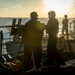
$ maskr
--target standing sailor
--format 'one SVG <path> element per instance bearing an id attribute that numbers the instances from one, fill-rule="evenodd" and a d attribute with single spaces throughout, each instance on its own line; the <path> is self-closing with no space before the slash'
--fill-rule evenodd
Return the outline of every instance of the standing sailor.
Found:
<path id="1" fill-rule="evenodd" d="M 42 47 L 41 43 L 43 35 L 44 25 L 39 21 L 38 20 L 38 14 L 35 12 L 31 12 L 30 17 L 31 17 L 31 21 L 30 19 L 27 23 L 26 22 L 23 30 L 22 39 L 23 37 L 24 49 L 24 67 L 25 71 L 29 70 L 30 69 L 30 65 L 31 61 L 32 53 L 33 52 L 34 61 L 36 68 L 40 68 L 41 66 L 41 59 L 42 55 L 41 57 L 42 53 Z"/>
<path id="2" fill-rule="evenodd" d="M 48 65 L 54 64 L 53 63 L 53 59 L 54 60 L 58 63 L 56 64 L 60 66 L 60 65 L 65 63 L 64 62 L 57 49 L 56 48 L 57 40 L 57 36 L 59 23 L 57 19 L 55 18 L 56 14 L 54 11 L 51 11 L 49 12 L 48 13 L 49 20 L 46 26 L 46 32 L 47 32 L 49 36 L 47 49 L 48 57 Z"/>
<path id="3" fill-rule="evenodd" d="M 68 40 L 68 24 L 69 20 L 66 18 L 69 16 L 65 15 L 63 16 L 65 17 L 62 21 L 63 26 L 62 30 L 62 34 L 64 34 L 64 31 L 66 31 L 66 35 Z"/>

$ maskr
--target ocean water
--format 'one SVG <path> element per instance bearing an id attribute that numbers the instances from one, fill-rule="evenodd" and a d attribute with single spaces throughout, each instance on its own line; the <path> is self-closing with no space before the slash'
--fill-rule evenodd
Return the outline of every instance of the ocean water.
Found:
<path id="1" fill-rule="evenodd" d="M 13 18 L 0 18 L 0 26 L 8 26 L 8 25 L 12 26 L 12 24 Z M 3 27 L 5 28 L 0 28 L 1 31 L 2 29 L 4 36 L 4 38 L 8 38 L 10 35 L 9 36 L 8 31 L 10 34 L 11 29 L 9 30 L 10 29 Z M 57 34 L 61 34 L 62 28 L 62 19 L 64 18 L 57 18 L 59 22 L 59 33 Z M 43 23 L 46 24 L 47 24 L 48 18 L 39 18 L 38 20 Z M 30 19 L 28 18 L 21 18 L 22 20 L 21 24 L 23 25 Z M 74 19 L 75 21 L 75 18 L 69 18 L 69 25 L 68 23 L 69 27 L 69 31 L 70 29 L 70 21 L 71 23 Z M 72 22 L 71 29 L 72 31 L 74 27 L 74 24 Z M 15 18 L 18 19 L 16 21 L 16 25 L 17 23 L 19 18 Z"/>
<path id="2" fill-rule="evenodd" d="M 12 36 L 10 37 L 11 27 L 10 29 L 5 27 L 2 28 L 2 27 L 0 29 L 0 31 L 3 31 L 3 40 L 4 38 L 3 43 L 4 43 L 10 40 L 7 39 L 7 38 L 12 38 L 10 39 L 14 38 Z M 12 26 L 12 24 L 13 18 L 0 18 L 0 26 L 1 26 L 9 26 L 7 25 Z M 62 28 L 62 19 L 64 18 L 57 18 L 59 22 L 59 33 L 57 34 L 61 34 Z M 48 18 L 39 18 L 38 20 L 42 23 L 44 23 L 46 25 L 48 21 Z M 22 20 L 21 24 L 23 25 L 31 18 L 21 18 Z M 70 24 L 74 19 L 75 21 L 75 18 L 68 18 L 69 20 L 69 25 L 68 23 L 69 27 L 69 32 L 70 30 Z M 71 25 L 71 29 L 73 32 L 74 28 L 74 23 L 72 23 Z M 20 18 L 16 18 L 17 20 L 16 21 L 16 25 L 18 23 L 18 19 Z M 44 32 L 44 37 L 46 35 Z M 4 48 L 3 49 L 6 47 L 4 46 L 3 45 Z"/>

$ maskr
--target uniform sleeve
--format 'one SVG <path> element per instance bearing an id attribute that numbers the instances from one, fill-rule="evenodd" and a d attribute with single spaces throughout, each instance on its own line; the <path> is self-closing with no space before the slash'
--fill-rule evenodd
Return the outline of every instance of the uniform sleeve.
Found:
<path id="1" fill-rule="evenodd" d="M 59 22 L 57 20 L 57 34 L 59 30 Z"/>
<path id="2" fill-rule="evenodd" d="M 22 39 L 25 39 L 25 34 L 26 36 L 27 30 L 29 25 L 28 22 L 26 23 L 25 24 L 22 31 Z"/>
<path id="3" fill-rule="evenodd" d="M 62 24 L 64 24 L 64 18 L 62 21 Z"/>
<path id="4" fill-rule="evenodd" d="M 49 30 L 48 24 L 47 22 L 47 25 L 45 27 L 46 33 L 48 33 L 48 28 Z"/>
<path id="5" fill-rule="evenodd" d="M 54 30 L 54 34 L 57 35 L 59 30 L 59 24 L 58 20 L 56 20 Z"/>

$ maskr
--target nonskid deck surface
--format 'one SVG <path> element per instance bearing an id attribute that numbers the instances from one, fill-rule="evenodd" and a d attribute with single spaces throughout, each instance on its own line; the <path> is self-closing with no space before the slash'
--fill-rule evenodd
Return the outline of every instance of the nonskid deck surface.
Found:
<path id="1" fill-rule="evenodd" d="M 71 35 L 69 35 L 69 39 L 68 40 L 66 39 L 66 35 L 64 35 L 64 37 L 62 35 L 59 35 L 59 38 L 58 38 L 58 50 L 59 50 L 59 52 L 62 54 L 63 57 L 65 58 L 65 57 L 69 59 L 72 57 L 74 58 L 75 57 L 75 41 L 74 38 Z M 9 55 L 13 57 L 16 57 L 17 56 L 17 52 L 19 56 L 20 54 L 23 55 L 24 54 L 23 51 L 24 49 L 23 49 L 23 44 L 21 42 L 8 41 L 8 42 L 6 42 L 6 50 Z M 46 52 L 47 51 L 48 36 L 42 38 L 42 53 L 48 53 Z M 18 53 L 19 52 L 19 53 Z M 65 56 L 66 55 L 66 56 Z"/>
<path id="2" fill-rule="evenodd" d="M 75 40 L 73 39 L 66 40 L 65 38 L 62 39 L 64 40 L 64 46 L 63 46 L 63 50 L 62 51 L 60 49 L 59 52 L 63 58 L 66 64 L 66 65 L 62 65 L 62 68 L 64 68 L 64 69 L 67 68 L 68 70 L 71 70 L 67 72 L 70 72 L 73 71 L 74 74 L 74 67 L 75 67 Z M 19 49 L 19 47 L 20 49 L 23 50 L 23 46 L 20 48 L 21 43 L 18 42 L 8 42 L 9 45 L 8 44 L 7 53 L 9 53 L 10 56 L 12 56 L 12 58 L 17 56 L 17 53 Z M 43 49 L 43 53 L 45 53 L 45 56 L 47 52 L 46 52 L 46 49 L 47 49 L 48 37 L 44 37 L 42 41 L 42 49 Z M 32 70 L 29 71 L 29 72 L 32 72 L 33 71 L 33 72 L 36 71 L 35 73 L 37 73 L 38 70 L 36 71 L 35 65 L 33 67 Z M 56 66 L 55 67 L 53 66 L 53 67 L 50 67 L 51 69 L 50 70 L 53 68 L 55 68 L 56 70 L 57 66 Z M 63 43 L 63 41 L 59 43 Z M 9 52 L 9 50 L 11 51 Z M 61 46 L 59 45 L 59 46 Z M 12 52 L 13 51 L 13 53 Z M 59 69 L 58 70 L 59 71 Z M 53 72 L 55 72 L 53 71 Z M 65 36 L 64 36 L 65 37 Z M 17 51 L 17 52 L 16 51 Z M 22 54 L 23 55 L 23 54 Z M 45 67 L 45 66 L 44 66 Z M 47 68 L 46 68 L 47 69 Z M 39 71 L 40 72 L 40 71 Z M 43 73 L 44 73 L 44 72 Z"/>

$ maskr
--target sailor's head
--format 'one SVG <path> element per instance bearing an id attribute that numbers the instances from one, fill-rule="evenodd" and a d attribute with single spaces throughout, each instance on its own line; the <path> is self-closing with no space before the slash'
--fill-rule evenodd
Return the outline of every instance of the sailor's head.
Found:
<path id="1" fill-rule="evenodd" d="M 55 18 L 56 14 L 54 11 L 49 11 L 48 14 L 49 18 Z"/>
<path id="2" fill-rule="evenodd" d="M 64 15 L 64 17 L 69 17 L 66 15 Z"/>
<path id="3" fill-rule="evenodd" d="M 32 11 L 30 15 L 31 19 L 35 19 L 33 20 L 38 19 L 38 14 L 34 11 L 33 13 Z"/>

